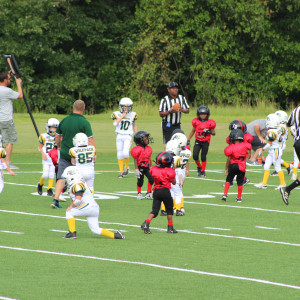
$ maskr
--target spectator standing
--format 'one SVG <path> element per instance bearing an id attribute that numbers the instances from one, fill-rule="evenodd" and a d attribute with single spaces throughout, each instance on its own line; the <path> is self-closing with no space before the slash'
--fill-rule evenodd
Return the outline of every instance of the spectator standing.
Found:
<path id="1" fill-rule="evenodd" d="M 60 123 L 56 131 L 55 140 L 57 147 L 58 151 L 60 151 L 59 165 L 58 167 L 57 180 L 55 188 L 55 194 L 54 199 L 51 205 L 54 208 L 62 208 L 59 204 L 59 197 L 64 187 L 64 183 L 65 181 L 62 177 L 62 173 L 67 167 L 72 166 L 71 157 L 69 151 L 73 146 L 73 139 L 77 133 L 85 133 L 88 137 L 88 141 L 90 146 L 95 146 L 95 143 L 90 123 L 85 118 L 83 114 L 85 110 L 85 104 L 83 100 L 76 100 L 73 105 L 73 112 L 68 116 L 63 119 Z"/>
<path id="2" fill-rule="evenodd" d="M 182 113 L 189 114 L 189 106 L 184 96 L 178 94 L 178 83 L 174 82 L 170 82 L 168 86 L 168 95 L 163 98 L 160 103 L 159 110 L 160 117 L 162 118 L 162 122 L 163 142 L 165 145 L 171 138 L 172 134 L 175 129 L 180 129 L 181 119 Z"/>
<path id="3" fill-rule="evenodd" d="M 9 88 L 11 81 L 11 72 L 0 73 L 0 130 L 3 137 L 3 143 L 6 144 L 6 161 L 10 168 L 11 169 L 20 169 L 11 163 L 11 158 L 13 147 L 13 145 L 17 143 L 18 139 L 17 132 L 13 119 L 13 100 L 20 99 L 18 98 L 23 98 L 23 93 L 21 85 L 21 78 L 15 78 L 18 92 L 16 92 Z"/>

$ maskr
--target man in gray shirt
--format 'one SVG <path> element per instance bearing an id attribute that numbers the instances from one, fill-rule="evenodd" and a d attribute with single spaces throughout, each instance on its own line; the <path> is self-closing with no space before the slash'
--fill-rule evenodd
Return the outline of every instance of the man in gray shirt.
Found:
<path id="1" fill-rule="evenodd" d="M 251 134 L 253 136 L 253 140 L 251 144 L 252 146 L 252 150 L 254 151 L 251 155 L 250 159 L 247 161 L 247 165 L 252 166 L 261 166 L 261 164 L 256 161 L 256 160 L 266 143 L 265 138 L 268 129 L 266 126 L 266 120 L 264 119 L 257 119 L 247 125 L 247 132 Z"/>
<path id="2" fill-rule="evenodd" d="M 12 76 L 10 72 L 0 73 L 0 129 L 3 139 L 3 143 L 6 144 L 6 160 L 8 164 L 11 169 L 19 169 L 11 163 L 11 156 L 13 148 L 13 144 L 17 143 L 18 138 L 16 128 L 13 119 L 13 100 L 20 98 L 23 98 L 23 94 L 21 84 L 22 80 L 19 78 L 15 78 L 17 86 L 18 92 L 13 91 L 9 86 L 11 82 L 11 76 Z"/>

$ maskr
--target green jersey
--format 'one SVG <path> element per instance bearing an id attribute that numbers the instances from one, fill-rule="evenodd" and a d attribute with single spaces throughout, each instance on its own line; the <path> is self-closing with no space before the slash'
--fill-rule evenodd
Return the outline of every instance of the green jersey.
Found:
<path id="1" fill-rule="evenodd" d="M 71 114 L 63 119 L 60 123 L 56 131 L 56 134 L 60 135 L 62 138 L 61 148 L 60 153 L 60 157 L 67 160 L 71 161 L 71 158 L 69 154 L 69 149 L 75 146 L 73 144 L 73 139 L 76 134 L 81 132 L 86 134 L 89 138 L 93 136 L 93 134 L 90 123 L 85 118 L 83 115 L 75 113 L 71 113 Z"/>

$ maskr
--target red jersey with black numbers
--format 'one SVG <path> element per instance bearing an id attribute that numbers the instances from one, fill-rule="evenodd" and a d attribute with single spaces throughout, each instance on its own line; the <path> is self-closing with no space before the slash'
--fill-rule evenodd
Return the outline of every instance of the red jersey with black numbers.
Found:
<path id="1" fill-rule="evenodd" d="M 252 148 L 251 144 L 246 142 L 241 142 L 243 143 L 235 144 L 231 144 L 224 149 L 224 151 L 225 155 L 231 158 L 230 163 L 231 164 L 237 163 L 239 167 L 239 170 L 243 172 L 246 172 L 246 159 L 248 155 L 248 150 L 249 152 Z"/>
<path id="2" fill-rule="evenodd" d="M 137 159 L 137 162 L 138 166 L 145 167 L 150 167 L 151 165 L 151 161 L 152 149 L 150 146 L 146 146 L 145 148 L 140 146 L 136 146 L 131 149 L 131 154 L 134 159 Z"/>
<path id="3" fill-rule="evenodd" d="M 250 143 L 251 144 L 253 140 L 253 136 L 249 133 L 245 133 L 244 136 L 244 142 Z M 230 144 L 229 135 L 226 139 L 227 144 Z"/>
<path id="4" fill-rule="evenodd" d="M 203 133 L 203 130 L 206 129 L 212 130 L 213 129 L 216 127 L 216 123 L 215 121 L 210 119 L 206 121 L 203 122 L 198 119 L 199 118 L 194 118 L 192 121 L 192 125 L 195 130 L 195 139 L 201 141 L 206 142 L 204 141 L 210 142 L 211 136 L 211 134 L 205 133 Z"/>
<path id="5" fill-rule="evenodd" d="M 52 161 L 54 166 L 57 166 L 58 164 L 58 152 L 57 148 L 54 148 L 48 152 L 48 154 Z"/>
<path id="6" fill-rule="evenodd" d="M 176 174 L 174 169 L 166 167 L 167 168 L 160 168 L 156 166 L 153 166 L 150 170 L 150 174 L 151 174 L 154 180 L 154 189 L 160 189 L 164 188 L 171 189 L 171 182 L 173 182 L 175 178 Z"/>

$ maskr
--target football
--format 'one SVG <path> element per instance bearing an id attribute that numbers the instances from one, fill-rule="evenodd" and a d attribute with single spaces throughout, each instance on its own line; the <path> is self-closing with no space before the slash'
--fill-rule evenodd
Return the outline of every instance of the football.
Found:
<path id="1" fill-rule="evenodd" d="M 175 103 L 172 108 L 178 112 L 181 107 L 179 103 Z"/>

